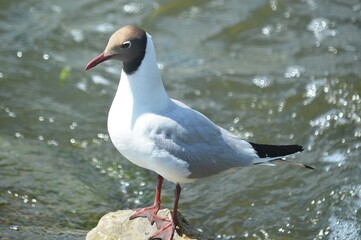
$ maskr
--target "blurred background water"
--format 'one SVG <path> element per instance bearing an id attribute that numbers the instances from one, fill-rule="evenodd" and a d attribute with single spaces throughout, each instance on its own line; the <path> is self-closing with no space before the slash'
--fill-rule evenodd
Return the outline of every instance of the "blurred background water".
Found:
<path id="1" fill-rule="evenodd" d="M 152 203 L 156 181 L 155 174 L 134 166 L 120 155 L 111 144 L 106 128 L 107 113 L 118 83 L 120 67 L 119 62 L 110 62 L 89 72 L 82 71 L 87 62 L 102 52 L 112 32 L 127 24 L 135 24 L 144 28 L 153 36 L 163 79 L 170 96 L 184 102 L 205 114 L 216 123 L 246 139 L 256 142 L 278 144 L 295 143 L 302 144 L 306 150 L 290 159 L 317 167 L 315 171 L 284 164 L 273 167 L 255 166 L 216 176 L 183 186 L 180 210 L 195 226 L 212 233 L 218 239 L 361 239 L 361 173 L 360 156 L 361 122 L 361 2 L 357 0 L 313 0 L 291 1 L 263 0 L 125 1 L 66 0 L 62 1 L 44 0 L 10 1 L 0 0 L 0 239 L 84 239 L 85 234 L 96 225 L 99 218 L 107 212 L 144 206 Z M 174 185 L 166 183 L 163 198 L 164 207 L 172 207 Z"/>

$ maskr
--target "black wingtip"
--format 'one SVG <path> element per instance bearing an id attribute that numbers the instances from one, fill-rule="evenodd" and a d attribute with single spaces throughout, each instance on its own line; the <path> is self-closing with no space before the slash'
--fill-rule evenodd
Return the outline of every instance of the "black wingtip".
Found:
<path id="1" fill-rule="evenodd" d="M 315 170 L 315 168 L 311 166 L 303 164 L 302 164 L 305 168 L 313 170 Z"/>
<path id="2" fill-rule="evenodd" d="M 311 166 L 304 164 L 300 163 L 290 162 L 286 160 L 284 160 L 282 158 L 288 155 L 303 151 L 305 149 L 300 145 L 276 145 L 258 144 L 250 142 L 249 142 L 252 146 L 260 158 L 268 158 L 266 157 L 273 159 L 269 161 L 276 161 L 282 159 L 283 161 L 284 161 L 302 166 L 308 169 L 315 170 L 315 168 Z"/>
<path id="3" fill-rule="evenodd" d="M 278 145 L 258 144 L 250 142 L 249 142 L 255 150 L 257 154 L 260 158 L 264 158 L 269 157 L 271 158 L 280 157 L 280 158 L 294 153 L 301 152 L 304 150 L 302 146 L 298 145 Z"/>

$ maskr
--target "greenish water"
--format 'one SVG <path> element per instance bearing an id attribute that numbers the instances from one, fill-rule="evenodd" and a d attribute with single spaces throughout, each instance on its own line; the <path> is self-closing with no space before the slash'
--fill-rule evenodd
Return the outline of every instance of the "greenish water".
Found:
<path id="1" fill-rule="evenodd" d="M 106 63 L 90 72 L 82 71 L 86 63 L 102 51 L 111 33 L 125 24 L 137 24 L 153 35 L 164 82 L 169 94 L 202 112 L 218 124 L 244 138 L 255 142 L 280 144 L 291 143 L 302 144 L 307 150 L 290 159 L 315 166 L 317 170 L 311 171 L 290 165 L 271 167 L 255 166 L 216 176 L 183 186 L 180 210 L 193 224 L 221 239 L 361 239 L 361 173 L 360 156 L 361 122 L 361 3 L 357 1 L 263 1 L 259 0 L 225 1 L 220 0 L 172 1 L 46 1 L 42 0 L 14 1 L 1 0 L 0 6 L 0 239 L 82 239 L 104 214 L 110 211 L 139 207 L 152 203 L 156 179 L 154 173 L 136 167 L 121 156 L 113 147 L 107 134 L 106 125 L 107 113 L 117 86 L 120 67 L 118 62 Z M 173 185 L 167 182 L 163 197 L 164 207 L 172 207 Z"/>

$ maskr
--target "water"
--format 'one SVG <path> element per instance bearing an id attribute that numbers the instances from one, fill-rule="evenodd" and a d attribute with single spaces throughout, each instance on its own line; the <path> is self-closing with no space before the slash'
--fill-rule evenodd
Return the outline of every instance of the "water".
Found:
<path id="1" fill-rule="evenodd" d="M 301 143 L 307 150 L 290 159 L 314 166 L 318 170 L 312 171 L 289 165 L 282 164 L 275 167 L 251 167 L 220 175 L 183 186 L 180 210 L 196 226 L 212 233 L 220 239 L 361 239 L 361 172 L 359 155 L 361 131 L 361 79 L 360 49 L 361 3 L 357 1 L 227 1 L 85 1 L 29 1 L 1 1 L 0 16 L 0 87 L 0 239 L 83 239 L 86 234 L 106 212 L 152 204 L 156 178 L 153 173 L 134 166 L 118 154 L 111 144 L 106 128 L 107 113 L 117 86 L 120 68 L 118 62 L 110 62 L 89 72 L 82 71 L 86 63 L 102 51 L 111 33 L 118 28 L 129 23 L 141 26 L 153 35 L 166 88 L 172 97 L 183 101 L 202 112 L 218 124 L 244 138 L 255 142 L 280 144 Z M 166 183 L 162 200 L 167 208 L 172 206 L 172 184 Z"/>

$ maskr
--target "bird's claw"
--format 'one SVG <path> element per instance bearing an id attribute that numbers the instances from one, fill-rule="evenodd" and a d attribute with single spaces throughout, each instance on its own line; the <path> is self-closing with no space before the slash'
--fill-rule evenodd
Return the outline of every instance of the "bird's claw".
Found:
<path id="1" fill-rule="evenodd" d="M 162 228 L 161 228 L 150 237 L 149 240 L 160 240 L 158 239 L 165 240 L 172 240 L 175 229 L 175 225 L 173 221 L 166 219 L 165 220 L 169 223 L 164 224 Z M 158 228 L 158 225 L 157 226 Z"/>
<path id="2" fill-rule="evenodd" d="M 156 204 L 154 205 L 140 209 L 136 209 L 136 212 L 132 215 L 130 216 L 130 220 L 132 220 L 139 217 L 146 217 L 152 225 L 156 222 L 156 218 L 159 217 L 155 214 L 157 214 L 160 208 L 160 206 Z"/>

